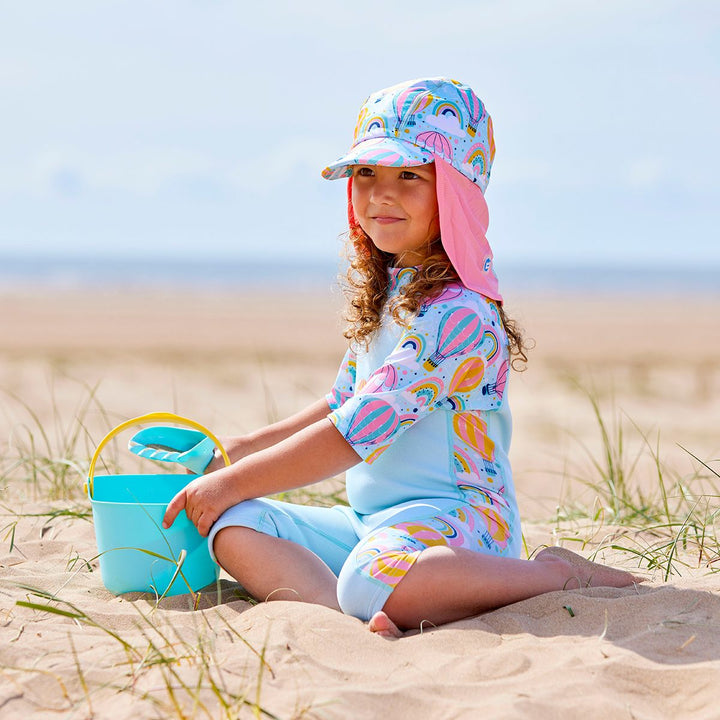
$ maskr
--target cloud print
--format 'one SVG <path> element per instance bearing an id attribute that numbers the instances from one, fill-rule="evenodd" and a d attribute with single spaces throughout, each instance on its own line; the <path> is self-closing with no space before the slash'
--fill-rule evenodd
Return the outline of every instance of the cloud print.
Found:
<path id="1" fill-rule="evenodd" d="M 460 125 L 459 119 L 449 112 L 437 116 L 430 114 L 425 117 L 427 123 L 443 131 L 454 135 L 461 136 L 463 135 L 463 131 Z"/>

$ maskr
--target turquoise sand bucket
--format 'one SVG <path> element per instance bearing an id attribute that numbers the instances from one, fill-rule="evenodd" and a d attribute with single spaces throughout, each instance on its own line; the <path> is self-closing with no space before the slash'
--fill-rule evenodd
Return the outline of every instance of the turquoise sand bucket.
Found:
<path id="1" fill-rule="evenodd" d="M 169 413 L 150 413 L 124 422 L 109 432 L 98 445 L 91 461 L 86 488 L 91 502 L 102 581 L 106 588 L 115 595 L 134 591 L 151 592 L 163 596 L 194 592 L 216 581 L 220 569 L 210 556 L 206 538 L 202 537 L 182 510 L 170 529 L 164 530 L 161 524 L 168 502 L 195 476 L 187 474 L 95 475 L 95 466 L 104 447 L 116 435 L 132 426 L 146 423 L 169 422 L 185 425 L 202 432 L 213 440 L 229 466 L 230 461 L 222 445 L 213 434 L 194 421 Z"/>

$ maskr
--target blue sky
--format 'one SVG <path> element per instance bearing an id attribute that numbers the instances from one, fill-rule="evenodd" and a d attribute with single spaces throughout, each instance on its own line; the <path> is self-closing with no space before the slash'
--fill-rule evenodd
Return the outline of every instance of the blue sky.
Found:
<path id="1" fill-rule="evenodd" d="M 324 182 L 319 171 L 348 148 L 359 105 L 371 91 L 414 77 L 445 74 L 472 85 L 493 117 L 498 151 L 487 196 L 491 221 L 489 236 L 499 262 L 720 266 L 720 121 L 720 7 L 716 0 L 560 0 L 392 1 L 234 2 L 228 0 L 0 1 L 0 255 L 35 254 L 78 256 L 334 259 L 344 225 L 344 182 Z"/>

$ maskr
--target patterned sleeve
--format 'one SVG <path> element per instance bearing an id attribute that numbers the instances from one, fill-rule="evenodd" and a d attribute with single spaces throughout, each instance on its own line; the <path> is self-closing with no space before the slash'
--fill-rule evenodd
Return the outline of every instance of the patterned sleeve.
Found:
<path id="1" fill-rule="evenodd" d="M 489 303 L 484 307 L 473 307 L 462 304 L 430 305 L 403 335 L 382 366 L 342 404 L 328 416 L 348 442 L 366 462 L 371 463 L 381 455 L 398 436 L 423 417 L 441 407 L 453 410 L 492 410 L 501 406 L 508 366 L 507 338 L 494 305 Z"/>
<path id="2" fill-rule="evenodd" d="M 345 403 L 354 394 L 356 373 L 356 357 L 354 351 L 349 348 L 346 352 L 331 391 L 325 396 L 331 411 L 335 410 Z"/>

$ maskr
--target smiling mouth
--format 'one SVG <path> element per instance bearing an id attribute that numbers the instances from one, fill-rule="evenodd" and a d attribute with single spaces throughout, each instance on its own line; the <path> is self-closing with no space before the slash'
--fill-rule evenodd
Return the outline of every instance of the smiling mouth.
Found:
<path id="1" fill-rule="evenodd" d="M 397 222 L 403 221 L 404 218 L 389 216 L 374 216 L 372 219 L 377 222 L 383 224 L 391 224 Z"/>

